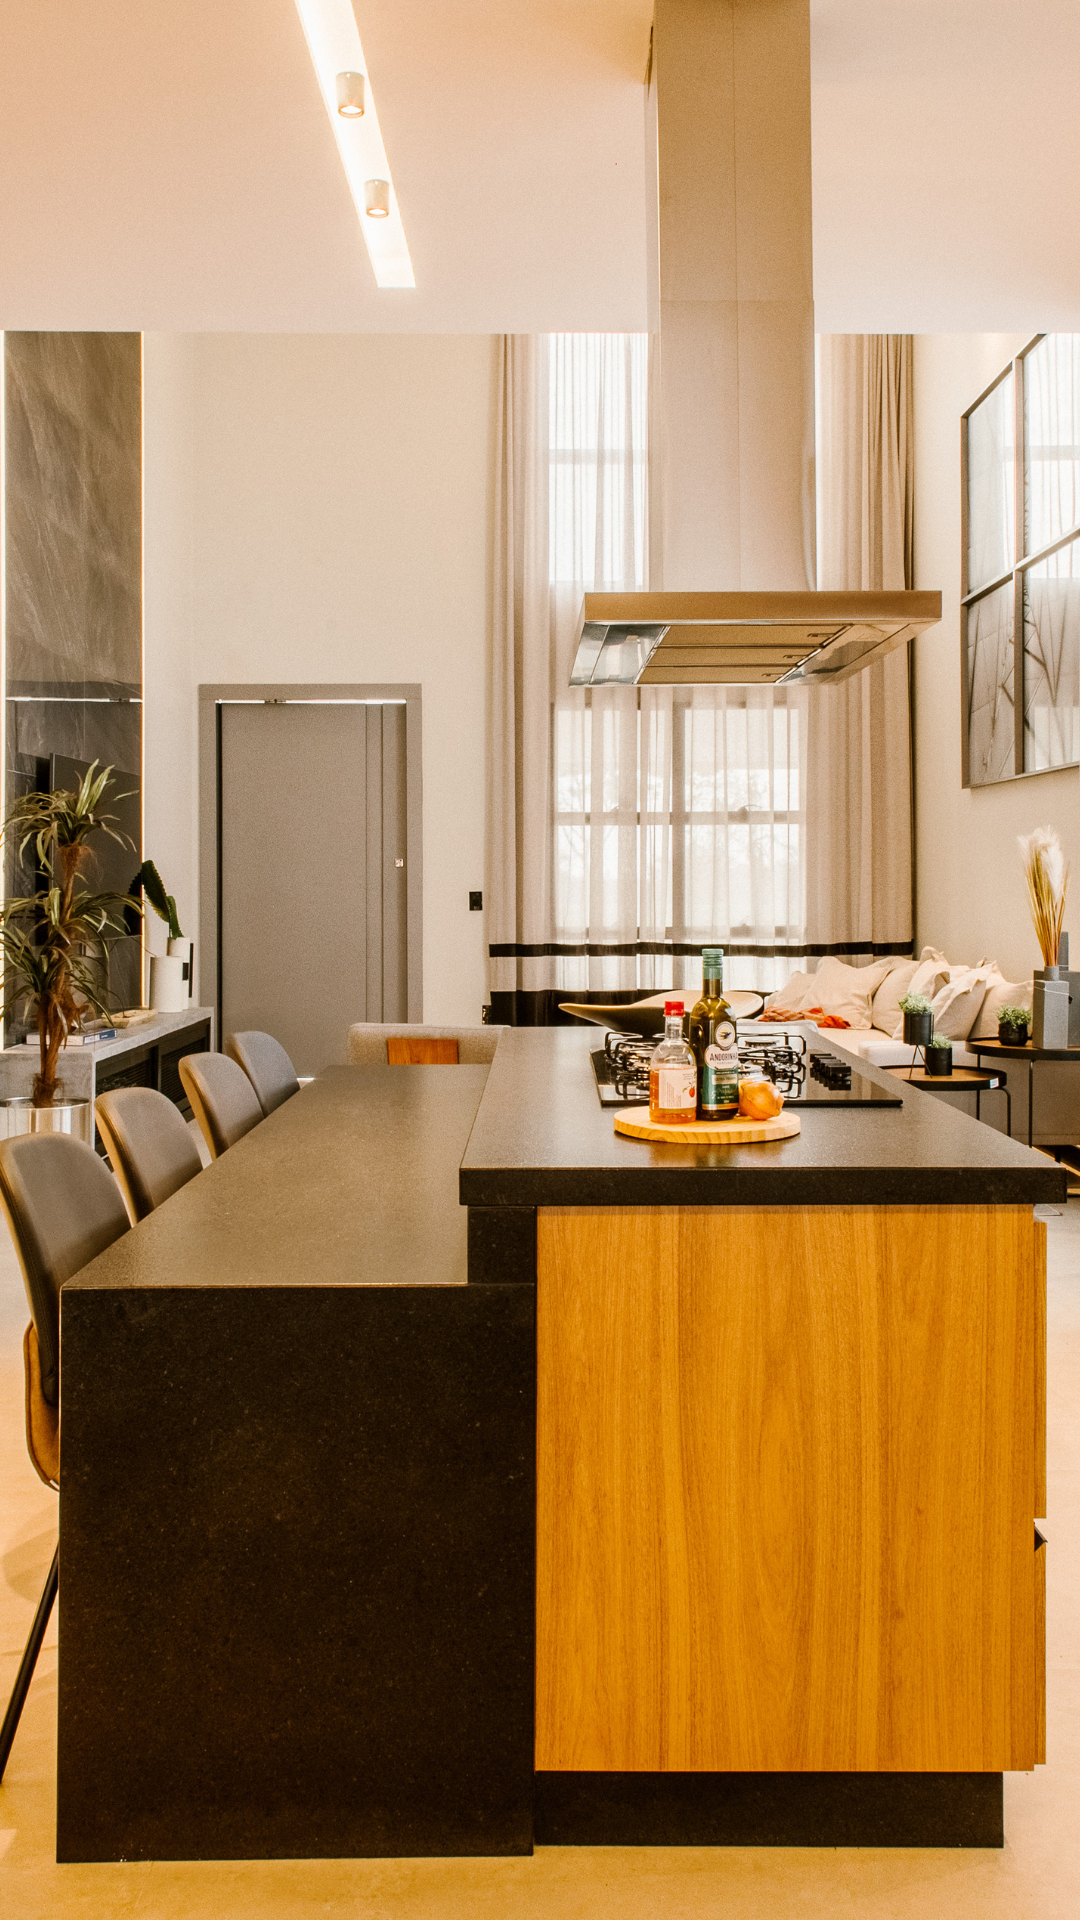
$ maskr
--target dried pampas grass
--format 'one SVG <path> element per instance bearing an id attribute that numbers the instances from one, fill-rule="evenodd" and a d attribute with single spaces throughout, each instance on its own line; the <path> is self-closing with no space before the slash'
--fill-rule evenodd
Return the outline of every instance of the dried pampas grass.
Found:
<path id="1" fill-rule="evenodd" d="M 1069 872 L 1057 833 L 1047 825 L 1018 840 L 1028 887 L 1033 923 L 1045 968 L 1057 965 Z"/>

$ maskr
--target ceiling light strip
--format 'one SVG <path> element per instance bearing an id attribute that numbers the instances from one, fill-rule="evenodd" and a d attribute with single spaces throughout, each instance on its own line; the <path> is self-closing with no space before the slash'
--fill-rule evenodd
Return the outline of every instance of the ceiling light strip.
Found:
<path id="1" fill-rule="evenodd" d="M 378 285 L 382 289 L 415 288 L 415 278 L 380 130 L 372 88 L 350 0 L 295 0 L 308 47 Z M 338 112 L 338 75 L 364 76 L 363 114 Z M 385 186 L 385 193 L 372 193 L 368 189 Z M 374 201 L 378 205 L 374 217 L 368 209 Z M 389 206 L 384 216 L 380 210 L 382 204 Z"/>

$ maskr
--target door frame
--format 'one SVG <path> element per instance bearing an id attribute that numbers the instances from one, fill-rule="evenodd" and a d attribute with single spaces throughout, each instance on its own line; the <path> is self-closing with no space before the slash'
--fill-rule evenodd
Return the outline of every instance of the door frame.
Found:
<path id="1" fill-rule="evenodd" d="M 411 1024 L 423 1021 L 423 870 L 421 688 L 419 684 L 379 684 L 241 683 L 199 686 L 199 936 L 198 971 L 199 999 L 216 1010 L 215 1033 L 218 1048 L 222 1046 L 221 999 L 221 708 L 231 704 L 403 704 L 405 708 L 406 744 L 406 875 L 407 1019 Z"/>

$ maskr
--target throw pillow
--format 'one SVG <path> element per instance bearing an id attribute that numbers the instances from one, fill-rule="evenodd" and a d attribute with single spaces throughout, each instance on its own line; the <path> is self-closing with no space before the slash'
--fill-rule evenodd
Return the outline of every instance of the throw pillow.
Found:
<path id="1" fill-rule="evenodd" d="M 766 1010 L 776 1009 L 789 1014 L 797 1012 L 807 1001 L 807 990 L 815 986 L 815 977 L 806 972 L 795 972 L 785 985 L 769 996 L 766 1002 Z"/>
<path id="2" fill-rule="evenodd" d="M 990 971 L 986 993 L 975 1024 L 970 1033 L 972 1039 L 997 1038 L 999 1011 L 1005 1006 L 1023 1006 L 1030 1009 L 1033 1004 L 1033 981 L 1014 983 L 1005 981 L 999 969 L 994 965 Z"/>
<path id="3" fill-rule="evenodd" d="M 912 980 L 920 965 L 916 960 L 901 961 L 891 968 L 874 997 L 872 1004 L 872 1023 L 875 1028 L 891 1036 L 900 1016 L 899 1001 L 908 991 Z"/>
<path id="4" fill-rule="evenodd" d="M 921 959 L 901 996 L 920 994 L 933 1004 L 936 996 L 947 983 L 949 973 L 948 964 L 942 955 L 936 958 Z M 893 1029 L 891 1039 L 903 1041 L 903 1012 L 898 1010 L 896 1024 Z M 924 954 L 933 951 L 925 948 Z"/>
<path id="5" fill-rule="evenodd" d="M 812 1004 L 821 1006 L 825 1013 L 843 1018 L 851 1028 L 869 1029 L 872 1024 L 872 999 L 888 973 L 890 964 L 888 959 L 862 967 L 851 967 L 832 955 L 823 959 L 812 979 Z"/>
<path id="6" fill-rule="evenodd" d="M 939 990 L 932 1000 L 934 1016 L 934 1032 L 956 1042 L 961 1042 L 967 1039 L 977 1019 L 987 991 L 987 974 L 985 969 L 967 968 L 951 968 L 949 980 Z"/>

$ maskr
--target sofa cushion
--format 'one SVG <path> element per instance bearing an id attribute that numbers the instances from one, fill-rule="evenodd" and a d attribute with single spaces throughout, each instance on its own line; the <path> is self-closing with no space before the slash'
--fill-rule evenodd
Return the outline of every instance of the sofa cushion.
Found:
<path id="1" fill-rule="evenodd" d="M 833 957 L 827 957 L 821 963 L 815 976 L 820 1002 L 827 1012 L 836 1014 L 846 1019 L 852 1028 L 866 1028 L 872 1026 L 872 1004 L 874 996 L 890 971 L 891 959 L 887 958 L 862 967 L 852 967 Z"/>
<path id="2" fill-rule="evenodd" d="M 1018 982 L 1007 982 L 996 965 L 990 963 L 986 993 L 975 1024 L 969 1036 L 973 1039 L 997 1038 L 1000 1010 L 1006 1006 L 1021 1006 L 1031 1009 L 1033 1004 L 1033 980 Z"/>
<path id="3" fill-rule="evenodd" d="M 874 1027 L 887 1034 L 892 1034 L 900 1017 L 899 1000 L 909 990 L 911 982 L 920 965 L 916 960 L 909 959 L 899 961 L 891 967 L 874 996 L 872 1007 L 872 1022 Z"/>
<path id="4" fill-rule="evenodd" d="M 805 971 L 796 971 L 784 985 L 769 996 L 766 1002 L 766 1008 L 770 1010 L 775 1009 L 794 1014 L 805 1004 L 816 1004 L 816 1001 L 808 1000 L 808 990 L 814 987 L 815 976 Z"/>
<path id="5" fill-rule="evenodd" d="M 948 980 L 933 997 L 934 1031 L 951 1040 L 963 1041 L 968 1038 L 975 1024 L 986 995 L 988 980 L 986 969 L 952 967 Z"/>
<path id="6" fill-rule="evenodd" d="M 869 1064 L 883 1068 L 905 1066 L 922 1062 L 922 1049 L 886 1037 L 876 1030 L 857 1033 L 845 1033 L 838 1039 L 844 1049 L 865 1059 Z M 975 1055 L 967 1051 L 962 1044 L 953 1048 L 954 1065 L 977 1065 Z"/>

